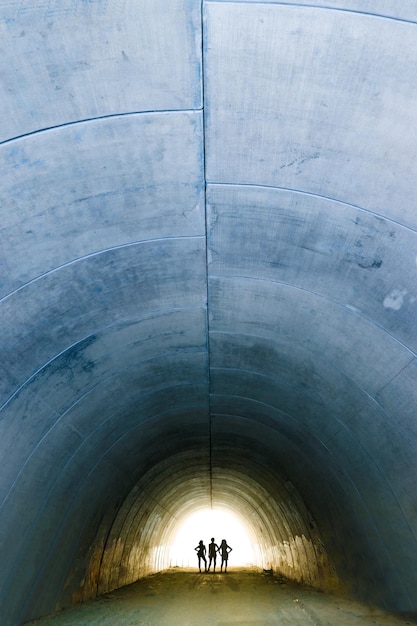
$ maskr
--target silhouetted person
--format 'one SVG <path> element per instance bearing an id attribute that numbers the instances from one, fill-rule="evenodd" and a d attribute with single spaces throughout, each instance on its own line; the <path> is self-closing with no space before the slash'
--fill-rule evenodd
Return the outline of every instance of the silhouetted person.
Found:
<path id="1" fill-rule="evenodd" d="M 202 540 L 200 540 L 198 545 L 195 549 L 197 552 L 198 559 L 198 563 L 200 574 L 201 572 L 201 560 L 205 561 L 204 562 L 204 570 L 206 573 L 207 569 L 207 562 L 205 554 L 206 554 L 206 546 L 204 545 Z"/>
<path id="2" fill-rule="evenodd" d="M 226 572 L 227 570 L 228 556 L 232 549 L 230 546 L 228 546 L 227 542 L 224 538 L 221 542 L 220 546 L 219 551 L 221 555 L 221 572 L 224 564 L 224 571 Z"/>
<path id="3" fill-rule="evenodd" d="M 215 573 L 216 563 L 216 559 L 217 553 L 219 549 L 218 545 L 214 542 L 214 538 L 211 538 L 211 542 L 208 547 L 209 564 L 208 567 L 207 571 L 210 571 L 210 568 L 213 561 L 214 568 L 213 569 Z"/>

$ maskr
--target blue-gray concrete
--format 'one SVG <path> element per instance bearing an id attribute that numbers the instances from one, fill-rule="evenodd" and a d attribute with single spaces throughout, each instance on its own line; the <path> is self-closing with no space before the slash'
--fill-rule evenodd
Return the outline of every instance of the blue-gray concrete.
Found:
<path id="1" fill-rule="evenodd" d="M 415 495 L 417 472 L 417 216 L 414 185 L 417 177 L 417 8 L 412 0 L 335 0 L 266 2 L 217 0 L 126 0 L 116 3 L 75 0 L 52 3 L 0 2 L 0 355 L 0 622 L 12 626 L 129 583 L 169 565 L 169 543 L 184 516 L 207 506 L 228 506 L 247 523 L 257 543 L 258 564 L 325 590 L 336 588 L 392 611 L 417 614 L 417 513 Z"/>

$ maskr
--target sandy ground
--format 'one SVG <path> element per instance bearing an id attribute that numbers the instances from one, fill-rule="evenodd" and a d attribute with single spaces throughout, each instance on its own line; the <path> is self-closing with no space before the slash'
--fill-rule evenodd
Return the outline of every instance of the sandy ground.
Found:
<path id="1" fill-rule="evenodd" d="M 377 611 L 373 611 L 362 605 L 331 594 L 323 593 L 265 574 L 256 570 L 231 568 L 227 573 L 200 573 L 194 571 L 175 569 L 153 575 L 126 587 L 58 614 L 28 623 L 32 626 L 112 626 L 226 626 L 232 625 L 247 626 L 371 626 L 397 626 L 416 623 Z"/>

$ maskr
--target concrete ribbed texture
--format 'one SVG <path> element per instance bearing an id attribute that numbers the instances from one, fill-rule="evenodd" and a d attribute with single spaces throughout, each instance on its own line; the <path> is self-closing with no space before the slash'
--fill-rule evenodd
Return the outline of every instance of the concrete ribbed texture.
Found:
<path id="1" fill-rule="evenodd" d="M 13 626 L 122 586 L 169 566 L 168 547 L 181 521 L 189 514 L 210 506 L 228 506 L 247 526 L 258 547 L 258 564 L 320 589 L 336 589 L 389 611 L 416 614 L 417 342 L 417 80 L 417 8 L 414 0 L 328 0 L 289 2 L 150 0 L 37 2 L 0 0 L 0 169 L 0 318 L 1 322 L 0 405 L 0 613 L 2 626 Z"/>

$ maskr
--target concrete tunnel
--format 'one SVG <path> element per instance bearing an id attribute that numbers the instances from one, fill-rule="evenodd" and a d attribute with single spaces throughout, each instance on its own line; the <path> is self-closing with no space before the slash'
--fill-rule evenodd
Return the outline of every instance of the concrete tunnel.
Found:
<path id="1" fill-rule="evenodd" d="M 417 79 L 417 6 L 413 0 L 230 1 L 226 0 L 59 0 L 6 0 L 0 2 L 1 321 L 0 516 L 0 612 L 2 626 L 13 626 L 125 585 L 168 566 L 168 547 L 178 526 L 189 514 L 209 507 L 227 507 L 250 529 L 258 547 L 258 565 L 323 590 L 339 589 L 372 605 L 403 614 L 417 614 L 417 359 Z"/>

